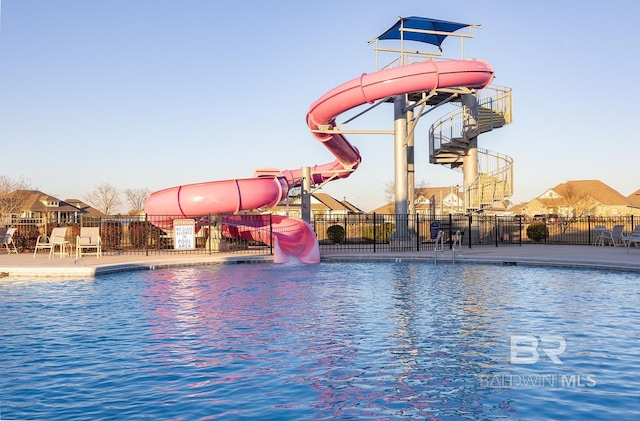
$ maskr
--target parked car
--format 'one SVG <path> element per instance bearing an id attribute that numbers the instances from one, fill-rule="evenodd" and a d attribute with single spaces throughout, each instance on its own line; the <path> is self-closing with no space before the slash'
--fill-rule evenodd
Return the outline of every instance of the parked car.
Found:
<path id="1" fill-rule="evenodd" d="M 546 222 L 549 224 L 555 224 L 560 222 L 560 218 L 558 214 L 547 214 L 546 218 Z"/>
<path id="2" fill-rule="evenodd" d="M 558 214 L 535 214 L 532 221 L 543 222 L 547 224 L 555 224 L 560 222 L 560 218 Z"/>

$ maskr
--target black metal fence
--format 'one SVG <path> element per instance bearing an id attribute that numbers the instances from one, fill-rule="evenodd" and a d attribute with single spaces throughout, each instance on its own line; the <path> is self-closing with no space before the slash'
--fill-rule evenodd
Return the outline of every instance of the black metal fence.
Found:
<path id="1" fill-rule="evenodd" d="M 271 215 L 208 215 L 196 219 L 177 216 L 158 216 L 144 215 L 133 216 L 81 217 L 79 223 L 46 223 L 46 221 L 16 224 L 18 228 L 14 239 L 20 251 L 33 251 L 38 239 L 50 234 L 52 229 L 59 226 L 67 226 L 66 239 L 73 247 L 83 227 L 99 227 L 103 254 L 142 254 L 146 255 L 159 254 L 212 254 L 217 253 L 268 254 L 272 253 L 271 235 Z"/>
<path id="2" fill-rule="evenodd" d="M 512 216 L 484 215 L 437 215 L 432 217 L 425 215 L 411 215 L 375 214 L 348 215 L 336 218 L 317 218 L 312 222 L 323 252 L 353 251 L 384 252 L 433 250 L 438 231 L 442 231 L 445 246 L 452 247 L 457 234 L 460 235 L 460 245 L 465 248 L 510 246 L 528 243 L 577 245 L 587 245 L 594 244 L 596 239 L 596 226 L 604 226 L 609 229 L 616 225 L 623 225 L 625 233 L 631 231 L 637 222 L 633 216 L 609 217 L 589 217 L 558 218 L 552 221 L 534 221 Z M 539 239 L 530 238 L 527 232 L 530 224 L 542 224 L 545 238 Z"/>
<path id="3" fill-rule="evenodd" d="M 561 218 L 551 221 L 530 221 L 511 216 L 481 215 L 403 215 L 375 214 L 354 214 L 337 217 L 316 216 L 311 222 L 323 253 L 344 252 L 367 252 L 372 253 L 433 250 L 439 231 L 445 247 L 453 247 L 454 239 L 459 237 L 461 248 L 511 246 L 535 242 L 526 232 L 531 223 L 543 224 L 547 235 L 538 242 L 545 244 L 587 245 L 595 243 L 596 225 L 611 229 L 615 225 L 623 225 L 625 231 L 631 231 L 637 222 L 633 216 L 604 217 Z M 276 215 L 208 215 L 195 219 L 187 219 L 177 216 L 112 216 L 96 218 L 82 217 L 79 223 L 64 224 L 30 220 L 17 224 L 18 230 L 13 239 L 20 251 L 32 251 L 39 236 L 50 233 L 55 226 L 68 225 L 67 240 L 73 245 L 82 227 L 100 227 L 103 253 L 131 254 L 252 253 L 259 254 L 272 253 L 271 235 L 274 229 L 273 219 Z"/>

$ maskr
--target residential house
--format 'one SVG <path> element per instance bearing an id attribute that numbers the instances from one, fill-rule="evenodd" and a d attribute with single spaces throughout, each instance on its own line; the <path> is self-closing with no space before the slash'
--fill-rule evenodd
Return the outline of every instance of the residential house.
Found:
<path id="1" fill-rule="evenodd" d="M 638 189 L 627 197 L 631 207 L 635 209 L 640 209 L 640 189 Z"/>
<path id="2" fill-rule="evenodd" d="M 547 190 L 542 194 L 529 202 L 510 209 L 514 213 L 532 216 L 538 214 L 557 214 L 564 217 L 599 216 L 624 216 L 634 214 L 639 214 L 638 210 L 631 207 L 632 201 L 604 183 L 598 180 L 572 180 L 558 185 Z"/>
<path id="3" fill-rule="evenodd" d="M 341 201 L 334 198 L 328 194 L 324 193 L 313 193 L 312 195 L 311 212 L 314 219 L 317 218 L 322 217 L 326 219 L 334 218 L 351 214 L 360 214 L 364 212 L 352 204 L 345 199 Z"/>
<path id="4" fill-rule="evenodd" d="M 334 198 L 328 194 L 316 192 L 311 194 L 311 210 L 312 218 L 316 218 L 331 219 L 350 214 L 359 214 L 364 212 L 346 200 L 341 201 Z M 290 199 L 289 203 L 279 204 L 268 211 L 280 215 L 286 215 L 297 218 L 301 218 L 301 201 L 300 197 Z"/>
<path id="5" fill-rule="evenodd" d="M 102 217 L 106 215 L 104 213 L 92 207 L 84 202 L 77 199 L 66 199 L 63 201 L 79 209 L 83 216 L 96 217 Z"/>
<path id="6" fill-rule="evenodd" d="M 37 190 L 16 190 L 3 198 L 3 203 L 11 205 L 5 206 L 2 211 L 3 223 L 7 225 L 13 225 L 23 223 L 36 224 L 38 225 L 42 223 L 57 224 L 75 223 L 79 221 L 81 215 L 101 216 L 103 214 L 78 200 L 73 202 L 83 206 L 79 207 Z"/>
<path id="7" fill-rule="evenodd" d="M 464 197 L 457 186 L 452 186 L 448 187 L 428 187 L 415 189 L 415 210 L 416 214 L 429 215 L 461 214 L 464 213 Z M 387 214 L 391 214 L 395 213 L 395 204 L 391 202 L 373 210 L 368 213 Z"/>

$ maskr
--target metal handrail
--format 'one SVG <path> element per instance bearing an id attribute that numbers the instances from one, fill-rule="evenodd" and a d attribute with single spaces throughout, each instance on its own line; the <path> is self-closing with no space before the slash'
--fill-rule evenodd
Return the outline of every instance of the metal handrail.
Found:
<path id="1" fill-rule="evenodd" d="M 437 153 L 445 150 L 450 153 L 459 153 L 461 158 L 466 152 L 469 139 L 484 133 L 511 123 L 512 119 L 512 92 L 510 87 L 491 86 L 475 92 L 477 108 L 466 112 L 462 109 L 455 110 L 438 119 L 429 129 L 429 159 L 431 163 L 438 163 Z M 484 149 L 478 148 L 478 176 L 471 185 L 467 186 L 468 198 L 468 208 L 480 208 L 485 204 L 503 200 L 513 195 L 513 159 L 506 155 Z M 460 165 L 449 165 L 454 169 L 461 171 Z M 469 113 L 476 117 L 472 119 L 468 118 Z"/>
<path id="2" fill-rule="evenodd" d="M 476 92 L 478 112 L 473 112 L 474 115 L 479 115 L 481 110 L 489 110 L 497 117 L 490 120 L 491 124 L 484 131 L 488 131 L 512 123 L 512 88 L 495 86 L 490 86 Z M 477 135 L 478 126 L 482 124 L 478 122 L 474 125 L 469 125 L 464 118 L 464 113 L 462 109 L 457 109 L 445 115 L 433 123 L 429 131 L 431 144 L 435 138 L 444 138 L 449 140 Z M 434 152 L 438 149 L 434 147 Z"/>

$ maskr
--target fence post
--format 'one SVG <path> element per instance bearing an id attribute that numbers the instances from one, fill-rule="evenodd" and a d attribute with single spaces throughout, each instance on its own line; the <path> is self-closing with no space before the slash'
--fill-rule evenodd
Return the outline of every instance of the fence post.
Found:
<path id="1" fill-rule="evenodd" d="M 145 244 L 145 255 L 148 256 L 149 254 L 149 241 L 150 233 L 148 225 L 148 215 L 145 211 L 144 224 L 144 232 L 143 230 L 144 235 L 143 236 Z"/>
<path id="2" fill-rule="evenodd" d="M 523 225 L 522 219 L 524 217 L 520 217 L 518 222 L 519 226 L 519 245 L 522 246 Z"/>
<path id="3" fill-rule="evenodd" d="M 473 215 L 469 214 L 468 219 L 468 236 L 467 234 L 468 240 L 468 245 L 471 250 L 472 247 L 472 243 L 471 239 L 472 235 L 472 216 Z"/>
<path id="4" fill-rule="evenodd" d="M 344 244 L 346 245 L 348 242 L 347 237 L 348 239 L 348 229 L 347 220 L 347 216 L 345 213 L 343 221 L 344 233 Z"/>
<path id="5" fill-rule="evenodd" d="M 495 239 L 495 246 L 498 247 L 499 237 L 499 231 L 498 220 L 498 216 L 496 215 L 494 215 L 495 227 L 495 234 L 496 232 Z"/>
<path id="6" fill-rule="evenodd" d="M 453 222 L 452 215 L 453 214 L 449 213 L 449 248 L 452 249 L 453 247 Z"/>
<path id="7" fill-rule="evenodd" d="M 270 244 L 270 255 L 273 255 L 273 230 L 272 213 L 270 213 L 269 216 L 269 222 Z"/>
<path id="8" fill-rule="evenodd" d="M 414 222 L 416 237 L 416 251 L 419 252 L 420 250 L 420 244 L 419 215 L 417 211 L 415 214 L 415 222 Z"/>
<path id="9" fill-rule="evenodd" d="M 211 255 L 212 248 L 211 244 L 212 242 L 211 238 L 212 234 L 211 225 L 211 216 L 210 212 L 207 216 L 207 237 L 205 241 L 205 248 L 209 255 Z"/>
<path id="10" fill-rule="evenodd" d="M 376 253 L 377 234 L 376 231 L 376 214 L 374 211 L 373 216 L 373 253 Z"/>

